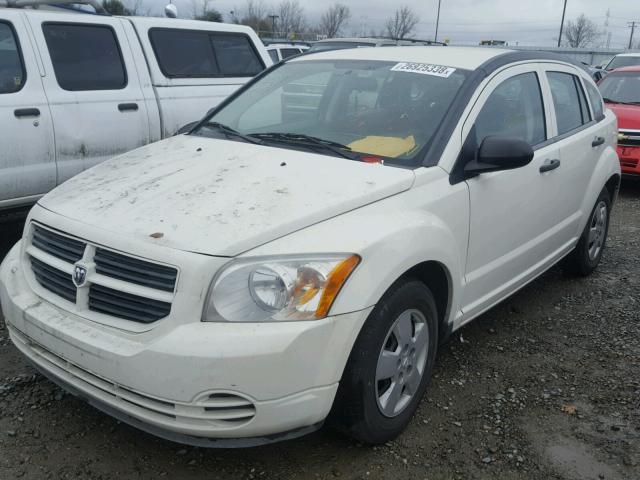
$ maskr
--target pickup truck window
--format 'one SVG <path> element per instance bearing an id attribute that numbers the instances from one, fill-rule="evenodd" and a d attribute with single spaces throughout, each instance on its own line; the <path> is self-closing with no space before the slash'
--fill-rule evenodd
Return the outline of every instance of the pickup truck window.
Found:
<path id="1" fill-rule="evenodd" d="M 485 137 L 494 135 L 518 138 L 527 142 L 532 146 L 546 141 L 546 128 L 544 110 L 540 87 L 536 73 L 531 72 L 514 76 L 501 83 L 490 95 L 477 118 L 475 123 L 478 146 L 482 143 Z"/>
<path id="2" fill-rule="evenodd" d="M 206 31 L 191 31 L 180 29 L 153 28 L 149 32 L 149 37 L 156 57 L 163 74 L 168 78 L 245 77 L 253 77 L 265 68 L 247 35 L 242 34 L 210 32 Z"/>
<path id="3" fill-rule="evenodd" d="M 111 27 L 103 25 L 75 24 L 65 23 L 45 23 L 42 28 L 52 62 L 58 84 L 65 90 L 72 91 L 107 90 L 114 90 L 126 88 L 127 83 L 127 76 L 119 45 L 115 33 Z"/>
<path id="4" fill-rule="evenodd" d="M 296 48 L 282 48 L 281 51 L 282 58 L 285 59 L 298 54 L 300 53 L 300 50 Z"/>
<path id="5" fill-rule="evenodd" d="M 26 76 L 17 41 L 15 34 L 11 25 L 4 22 L 0 22 L 0 94 L 14 93 L 20 90 L 24 84 Z"/>
<path id="6" fill-rule="evenodd" d="M 558 132 L 558 136 L 580 127 L 591 120 L 582 88 L 579 79 L 574 75 L 561 72 L 549 72 L 547 73 L 554 103 Z"/>

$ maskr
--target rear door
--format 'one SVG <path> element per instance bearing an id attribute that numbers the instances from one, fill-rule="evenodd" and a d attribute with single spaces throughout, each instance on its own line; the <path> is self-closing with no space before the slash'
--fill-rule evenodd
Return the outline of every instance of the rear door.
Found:
<path id="1" fill-rule="evenodd" d="M 548 83 L 553 105 L 550 114 L 555 121 L 555 128 L 552 138 L 560 152 L 561 165 L 556 174 L 562 179 L 562 187 L 556 193 L 557 213 L 568 227 L 568 241 L 575 240 L 581 234 L 582 220 L 591 212 L 583 212 L 583 202 L 593 173 L 600 155 L 605 146 L 604 138 L 599 139 L 599 129 L 598 123 L 590 109 L 583 81 L 577 71 L 571 67 L 558 64 L 549 64 L 544 66 L 545 72 L 544 79 Z"/>
<path id="2" fill-rule="evenodd" d="M 0 207 L 35 201 L 37 195 L 44 194 L 56 185 L 56 171 L 52 120 L 43 88 L 41 77 L 44 73 L 39 67 L 28 32 L 23 21 L 23 12 L 10 9 L 0 9 L 0 136 L 1 140 L 0 165 Z"/>
<path id="3" fill-rule="evenodd" d="M 55 129 L 56 143 L 56 155 L 59 183 L 100 162 L 150 142 L 149 126 L 146 108 L 133 59 L 120 19 L 103 16 L 70 14 L 53 16 L 44 12 L 29 12 L 29 20 L 41 51 L 45 69 L 51 73 L 44 77 L 44 85 L 49 101 Z"/>

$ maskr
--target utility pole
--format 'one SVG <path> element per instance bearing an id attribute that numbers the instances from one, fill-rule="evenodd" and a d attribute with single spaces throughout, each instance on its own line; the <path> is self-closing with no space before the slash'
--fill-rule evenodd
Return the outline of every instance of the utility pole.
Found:
<path id="1" fill-rule="evenodd" d="M 637 26 L 638 22 L 634 21 L 630 22 L 628 22 L 628 27 L 632 28 L 631 29 L 630 37 L 629 42 L 628 49 L 632 49 L 632 45 L 635 28 Z"/>
<path id="2" fill-rule="evenodd" d="M 434 41 L 437 42 L 438 40 L 438 36 L 439 22 L 440 14 L 441 0 L 438 0 L 437 18 L 436 23 L 435 36 Z"/>
<path id="3" fill-rule="evenodd" d="M 564 0 L 564 4 L 560 29 L 557 46 L 560 47 L 562 39 L 564 22 L 565 18 L 567 4 L 567 0 Z"/>
<path id="4" fill-rule="evenodd" d="M 280 18 L 279 17 L 279 15 L 272 14 L 267 16 L 272 19 L 272 38 L 275 39 L 275 31 L 276 19 Z"/>

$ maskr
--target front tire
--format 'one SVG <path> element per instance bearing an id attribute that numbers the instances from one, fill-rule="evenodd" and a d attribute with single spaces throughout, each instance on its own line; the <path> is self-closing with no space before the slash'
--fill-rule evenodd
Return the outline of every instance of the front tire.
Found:
<path id="1" fill-rule="evenodd" d="M 367 444 L 381 444 L 393 439 L 404 430 L 414 414 L 427 387 L 434 364 L 438 342 L 438 319 L 435 299 L 427 286 L 418 280 L 410 278 L 399 281 L 388 291 L 370 314 L 361 331 L 350 355 L 337 395 L 334 413 L 339 423 L 350 435 Z"/>
<path id="2" fill-rule="evenodd" d="M 596 269 L 600 262 L 603 254 L 608 233 L 611 209 L 611 199 L 606 187 L 600 194 L 592 211 L 588 221 L 578 243 L 573 251 L 568 255 L 563 263 L 563 267 L 566 272 L 573 275 L 582 276 L 588 276 Z"/>

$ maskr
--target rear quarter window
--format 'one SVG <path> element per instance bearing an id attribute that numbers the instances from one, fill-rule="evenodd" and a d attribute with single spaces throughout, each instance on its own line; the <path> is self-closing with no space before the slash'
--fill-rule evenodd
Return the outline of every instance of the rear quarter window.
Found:
<path id="1" fill-rule="evenodd" d="M 248 36 L 240 33 L 226 33 L 178 29 L 153 28 L 149 32 L 149 37 L 158 63 L 163 74 L 170 78 L 207 78 L 230 77 L 250 77 L 254 76 L 264 69 L 264 65 Z"/>
<path id="2" fill-rule="evenodd" d="M 599 91 L 594 86 L 589 83 L 585 82 L 587 93 L 588 94 L 593 111 L 595 120 L 599 121 L 604 118 L 604 113 L 603 100 L 601 95 Z"/>

